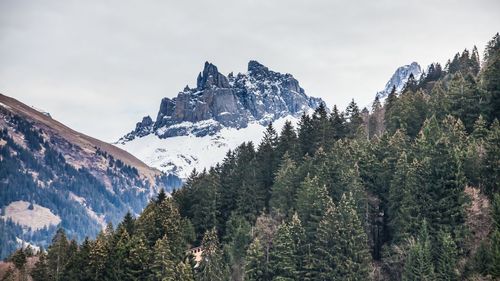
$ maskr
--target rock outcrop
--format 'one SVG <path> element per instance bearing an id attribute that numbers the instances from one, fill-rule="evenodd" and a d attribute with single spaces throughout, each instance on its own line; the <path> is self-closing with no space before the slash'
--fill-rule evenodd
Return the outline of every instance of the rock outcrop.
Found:
<path id="1" fill-rule="evenodd" d="M 236 128 L 245 128 L 249 123 L 255 121 L 265 125 L 279 118 L 290 115 L 297 116 L 306 111 L 314 109 L 322 103 L 321 99 L 307 96 L 297 80 L 290 74 L 283 74 L 273 71 L 256 61 L 249 61 L 247 73 L 240 73 L 235 76 L 231 73 L 227 76 L 220 73 L 215 65 L 206 61 L 203 71 L 198 74 L 196 88 L 192 89 L 187 86 L 174 98 L 163 98 L 155 122 L 148 116 L 136 125 L 135 130 L 122 137 L 119 142 L 124 142 L 153 133 L 162 138 L 177 136 L 190 135 L 200 136 L 213 135 L 225 127 Z"/>

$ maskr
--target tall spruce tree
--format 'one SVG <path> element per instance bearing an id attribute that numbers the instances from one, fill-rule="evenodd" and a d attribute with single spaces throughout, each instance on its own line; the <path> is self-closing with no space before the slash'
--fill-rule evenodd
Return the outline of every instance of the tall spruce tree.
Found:
<path id="1" fill-rule="evenodd" d="M 407 255 L 403 273 L 402 281 L 431 281 L 435 280 L 434 267 L 432 261 L 431 248 L 431 244 L 427 224 L 425 219 L 422 224 L 420 232 L 416 241 L 410 247 L 409 251 Z"/>
<path id="2" fill-rule="evenodd" d="M 338 242 L 340 246 L 338 270 L 339 276 L 347 280 L 367 280 L 369 273 L 369 266 L 370 256 L 368 248 L 367 236 L 364 229 L 361 221 L 358 216 L 356 208 L 357 205 L 351 193 L 346 193 L 342 198 L 338 205 L 339 221 L 339 237 Z"/>
<path id="3" fill-rule="evenodd" d="M 301 221 L 303 222 L 306 236 L 307 243 L 312 244 L 315 239 L 315 234 L 319 223 L 325 212 L 328 201 L 328 194 L 325 186 L 320 186 L 316 177 L 312 178 L 308 176 L 301 185 L 298 191 L 296 204 L 297 212 Z"/>
<path id="4" fill-rule="evenodd" d="M 484 158 L 482 177 L 484 188 L 485 193 L 491 196 L 499 192 L 500 190 L 500 122 L 496 119 L 491 126 L 490 131 L 487 137 L 485 145 L 486 154 Z"/>
<path id="5" fill-rule="evenodd" d="M 248 249 L 246 254 L 245 275 L 245 280 L 252 281 L 262 281 L 266 280 L 268 269 L 264 249 L 257 236 L 250 245 Z"/>
<path id="6" fill-rule="evenodd" d="M 174 258 L 170 249 L 170 243 L 166 234 L 162 239 L 158 239 L 153 249 L 154 256 L 151 265 L 152 276 L 154 280 L 163 281 L 172 281 L 176 280 L 175 269 L 176 262 L 175 264 Z"/>
<path id="7" fill-rule="evenodd" d="M 440 232 L 438 238 L 438 254 L 435 269 L 436 267 L 436 277 L 438 280 L 449 281 L 453 281 L 458 280 L 457 272 L 456 268 L 457 258 L 458 257 L 457 252 L 456 246 L 450 234 L 445 232 Z"/>
<path id="8" fill-rule="evenodd" d="M 52 242 L 47 251 L 47 258 L 48 272 L 51 280 L 59 281 L 61 278 L 69 258 L 68 253 L 69 245 L 64 229 L 61 228 L 57 230 Z"/>
<path id="9" fill-rule="evenodd" d="M 316 236 L 315 250 L 314 267 L 314 276 L 319 280 L 336 280 L 341 278 L 339 269 L 340 259 L 342 258 L 340 254 L 341 248 L 340 242 L 341 243 L 339 231 L 340 227 L 340 219 L 338 211 L 332 201 L 330 199 L 325 213 L 318 227 L 318 230 Z"/>
<path id="10" fill-rule="evenodd" d="M 296 250 L 294 241 L 291 232 L 290 228 L 287 223 L 282 223 L 278 228 L 275 238 L 273 242 L 273 246 L 270 253 L 270 265 L 272 276 L 272 280 L 289 281 L 297 280 L 298 271 L 295 256 Z"/>
<path id="11" fill-rule="evenodd" d="M 286 153 L 283 158 L 279 169 L 276 174 L 275 181 L 271 189 L 270 208 L 274 211 L 286 216 L 288 216 L 290 211 L 293 210 L 296 196 L 296 166 L 294 161 L 290 158 L 288 153 Z"/>
<path id="12" fill-rule="evenodd" d="M 203 250 L 201 260 L 196 274 L 197 278 L 196 279 L 200 281 L 224 281 L 228 280 L 228 270 L 223 258 L 222 251 L 220 247 L 217 235 L 217 232 L 215 228 L 211 229 L 212 230 L 207 230 L 203 238 L 201 246 Z"/>

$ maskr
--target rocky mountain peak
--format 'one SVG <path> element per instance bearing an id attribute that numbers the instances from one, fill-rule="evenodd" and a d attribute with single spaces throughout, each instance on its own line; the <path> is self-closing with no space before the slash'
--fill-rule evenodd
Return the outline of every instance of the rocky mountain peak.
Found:
<path id="1" fill-rule="evenodd" d="M 199 73 L 197 80 L 197 89 L 200 90 L 211 87 L 225 88 L 229 88 L 229 83 L 226 77 L 218 71 L 217 67 L 211 63 L 205 62 L 203 71 Z"/>
<path id="2" fill-rule="evenodd" d="M 408 79 L 412 74 L 417 81 L 422 74 L 422 70 L 420 65 L 416 62 L 412 62 L 411 64 L 405 65 L 398 68 L 396 70 L 387 83 L 386 82 L 385 88 L 377 93 L 377 97 L 382 100 L 382 99 L 386 98 L 391 91 L 393 87 L 396 87 L 396 93 L 400 93 L 406 84 Z"/>
<path id="3" fill-rule="evenodd" d="M 244 74 L 231 75 L 227 77 L 220 73 L 214 64 L 205 61 L 203 71 L 197 76 L 197 86 L 194 90 L 187 86 L 174 98 L 162 98 L 160 108 L 156 119 L 153 123 L 151 117 L 145 117 L 141 122 L 137 123 L 135 130 L 124 136 L 119 142 L 130 141 L 137 137 L 142 137 L 149 134 L 154 134 L 161 138 L 186 135 L 202 136 L 215 134 L 225 127 L 236 128 L 246 128 L 250 122 L 256 122 L 267 125 L 271 121 L 287 116 L 299 116 L 302 112 L 314 109 L 322 103 L 321 99 L 307 96 L 297 80 L 291 75 L 272 71 L 259 62 L 253 60 L 248 63 L 248 72 Z"/>
<path id="4" fill-rule="evenodd" d="M 264 75 L 268 74 L 269 70 L 267 67 L 258 62 L 254 60 L 250 60 L 248 64 L 248 68 L 247 69 L 250 75 L 258 76 L 259 75 Z"/>

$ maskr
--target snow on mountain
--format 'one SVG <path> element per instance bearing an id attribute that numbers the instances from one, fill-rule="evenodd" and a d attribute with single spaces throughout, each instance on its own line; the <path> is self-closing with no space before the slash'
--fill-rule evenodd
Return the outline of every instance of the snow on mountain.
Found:
<path id="1" fill-rule="evenodd" d="M 34 106 L 32 106 L 30 107 L 37 111 L 45 115 L 46 115 L 46 116 L 51 118 L 51 114 L 48 112 L 42 109 L 38 108 Z"/>
<path id="2" fill-rule="evenodd" d="M 230 74 L 226 76 L 220 73 L 215 65 L 206 62 L 203 71 L 198 75 L 196 88 L 191 89 L 187 86 L 173 99 L 163 98 L 155 121 L 149 116 L 144 117 L 141 122 L 137 123 L 135 129 L 121 138 L 115 145 L 131 153 L 149 165 L 171 174 L 186 178 L 194 168 L 201 170 L 209 167 L 221 161 L 229 149 L 233 149 L 243 142 L 252 141 L 258 145 L 267 125 L 272 122 L 279 131 L 287 119 L 295 124 L 301 114 L 313 110 L 323 103 L 321 99 L 307 96 L 297 80 L 290 74 L 282 74 L 271 70 L 256 61 L 249 61 L 247 73 Z"/>
<path id="3" fill-rule="evenodd" d="M 397 69 L 386 84 L 384 89 L 377 93 L 377 97 L 381 100 L 385 99 L 389 94 L 394 86 L 396 87 L 396 92 L 399 93 L 402 91 L 407 82 L 409 77 L 413 74 L 414 78 L 418 80 L 422 74 L 422 70 L 420 65 L 416 62 L 412 62 L 411 64 L 402 66 Z"/>
<path id="4" fill-rule="evenodd" d="M 115 144 L 119 147 L 134 155 L 149 165 L 170 174 L 174 174 L 182 178 L 187 178 L 193 169 L 199 171 L 210 167 L 223 160 L 228 150 L 234 149 L 243 142 L 251 141 L 257 145 L 262 138 L 266 127 L 258 122 L 250 122 L 247 127 L 241 129 L 226 127 L 222 129 L 214 135 L 196 136 L 192 134 L 185 136 L 179 136 L 164 138 L 159 138 L 156 134 L 151 134 L 129 141 Z M 279 131 L 283 126 L 287 120 L 296 125 L 299 119 L 290 115 L 274 121 L 272 126 Z"/>

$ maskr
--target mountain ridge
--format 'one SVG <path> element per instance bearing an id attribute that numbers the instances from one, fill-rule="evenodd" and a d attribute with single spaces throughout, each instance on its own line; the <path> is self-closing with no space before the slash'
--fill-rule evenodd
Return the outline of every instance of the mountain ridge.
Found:
<path id="1" fill-rule="evenodd" d="M 195 88 L 186 87 L 173 98 L 164 97 L 161 101 L 159 110 L 155 120 L 149 116 L 143 117 L 133 130 L 118 140 L 115 144 L 135 155 L 149 165 L 165 172 L 186 178 L 193 168 L 200 169 L 207 168 L 222 160 L 227 151 L 234 148 L 242 142 L 247 141 L 259 142 L 267 125 L 274 121 L 278 131 L 286 120 L 296 124 L 301 114 L 308 113 L 324 103 L 322 99 L 308 96 L 293 75 L 287 73 L 283 74 L 272 70 L 255 60 L 248 62 L 247 73 L 230 74 L 226 76 L 220 73 L 215 65 L 209 62 L 205 62 L 203 69 L 197 76 Z"/>
<path id="2" fill-rule="evenodd" d="M 139 213 L 147 203 L 161 188 L 168 189 L 172 185 L 178 186 L 181 182 L 172 176 L 168 177 L 158 170 L 150 167 L 129 153 L 110 144 L 78 132 L 51 118 L 48 114 L 0 93 L 0 230 L 3 234 L 0 238 L 0 259 L 7 255 L 21 243 L 41 247 L 47 246 L 57 227 L 65 228 L 69 236 L 81 241 L 87 236 L 93 237 L 110 222 L 116 224 L 129 211 L 133 214 Z"/>

